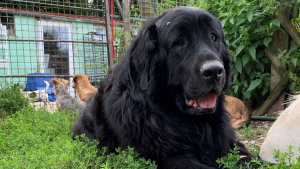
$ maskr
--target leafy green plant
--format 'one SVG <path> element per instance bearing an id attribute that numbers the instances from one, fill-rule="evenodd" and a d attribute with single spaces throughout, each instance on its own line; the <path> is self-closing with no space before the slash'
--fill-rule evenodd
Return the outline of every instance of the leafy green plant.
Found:
<path id="1" fill-rule="evenodd" d="M 289 151 L 286 153 L 281 153 L 277 150 L 275 150 L 275 156 L 274 156 L 278 163 L 278 164 L 271 165 L 267 162 L 263 162 L 256 158 L 256 159 L 251 160 L 251 162 L 243 164 L 237 165 L 237 162 L 240 158 L 239 153 L 239 149 L 240 148 L 236 147 L 232 150 L 225 156 L 221 158 L 217 159 L 217 163 L 218 163 L 220 167 L 224 168 L 233 169 L 242 169 L 247 168 L 252 169 L 255 164 L 255 169 L 267 169 L 265 168 L 272 169 L 299 169 L 300 167 L 300 157 L 297 157 L 296 160 L 292 161 L 291 162 L 291 158 L 294 154 L 292 150 L 293 146 L 289 146 Z M 288 163 L 287 164 L 286 159 L 288 159 Z M 299 146 L 299 150 L 300 152 L 300 148 Z"/>
<path id="2" fill-rule="evenodd" d="M 5 123 L 0 124 L 0 159 L 1 163 L 0 168 L 10 169 L 15 168 L 82 168 L 80 169 L 88 168 L 90 169 L 95 168 L 156 168 L 155 163 L 140 158 L 137 153 L 130 148 L 127 150 L 123 150 L 117 149 L 115 154 L 108 154 L 105 148 L 100 149 L 97 147 L 98 141 L 94 140 L 92 141 L 83 136 L 80 142 L 78 138 L 73 141 L 71 130 L 76 117 L 66 113 L 63 111 L 57 111 L 52 114 L 43 109 L 35 110 L 28 106 L 7 117 Z"/>
<path id="3" fill-rule="evenodd" d="M 20 86 L 7 83 L 1 87 L 0 94 L 0 119 L 4 120 L 6 116 L 9 116 L 20 110 L 29 105 L 29 101 L 21 94 L 20 90 Z"/>
<path id="4" fill-rule="evenodd" d="M 219 165 L 219 167 L 226 168 L 235 169 L 235 168 L 239 168 L 239 166 L 237 166 L 237 162 L 239 159 L 239 147 L 235 147 L 232 151 L 231 149 L 230 152 L 225 156 L 221 158 L 217 159 L 217 161 L 216 161 Z M 232 168 L 233 166 L 234 168 Z"/>
<path id="5" fill-rule="evenodd" d="M 262 1 L 254 0 L 249 1 L 241 0 L 236 1 L 232 0 L 222 0 L 217 3 L 211 2 L 210 10 L 218 16 L 221 20 L 222 26 L 223 26 L 226 39 L 233 63 L 233 89 L 231 93 L 244 100 L 253 100 L 252 105 L 257 106 L 249 108 L 254 109 L 262 103 L 268 95 L 270 83 L 270 62 L 264 51 L 265 48 L 272 48 L 271 40 L 274 32 L 280 28 L 280 23 L 278 19 L 274 19 L 274 13 L 278 3 L 276 0 L 266 0 Z"/>
<path id="6" fill-rule="evenodd" d="M 281 168 L 290 168 L 288 167 L 293 166 L 293 168 L 300 168 L 300 157 L 296 157 L 296 160 L 292 161 L 292 157 L 296 156 L 295 155 L 295 152 L 294 154 L 293 149 L 294 147 L 290 145 L 289 147 L 288 145 L 288 152 L 281 153 L 279 150 L 274 150 L 275 154 L 275 158 L 278 163 L 278 167 Z M 300 151 L 300 146 L 298 149 L 299 153 Z"/>
<path id="7" fill-rule="evenodd" d="M 139 157 L 139 154 L 134 151 L 133 148 L 128 147 L 126 150 L 121 150 L 121 148 L 117 148 L 116 151 L 117 154 L 113 153 L 112 152 L 109 156 L 108 154 L 105 164 L 103 164 L 100 166 L 106 169 L 115 168 L 128 168 L 143 169 L 147 168 L 149 169 L 153 169 L 157 168 L 155 164 L 155 162 L 151 162 L 150 160 L 146 160 L 144 159 Z"/>

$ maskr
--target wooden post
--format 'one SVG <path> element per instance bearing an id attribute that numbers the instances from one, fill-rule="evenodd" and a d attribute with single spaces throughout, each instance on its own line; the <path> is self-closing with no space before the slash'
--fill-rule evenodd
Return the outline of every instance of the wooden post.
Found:
<path id="1" fill-rule="evenodd" d="M 125 47 L 125 51 L 129 48 L 131 39 L 131 35 L 130 20 L 130 5 L 129 0 L 122 0 L 123 9 L 123 13 L 124 29 L 124 35 Z"/>
<path id="2" fill-rule="evenodd" d="M 108 58 L 109 68 L 113 67 L 114 63 L 113 65 L 112 48 L 113 47 L 111 43 L 112 39 L 111 41 L 111 31 L 110 20 L 109 5 L 109 1 L 107 0 L 103 1 L 105 2 L 105 13 L 106 29 L 106 34 L 108 46 Z"/>

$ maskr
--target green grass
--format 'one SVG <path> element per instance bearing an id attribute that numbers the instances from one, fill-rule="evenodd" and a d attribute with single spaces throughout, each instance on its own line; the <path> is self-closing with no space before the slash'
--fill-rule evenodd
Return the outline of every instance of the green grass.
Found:
<path id="1" fill-rule="evenodd" d="M 106 155 L 106 149 L 97 149 L 97 141 L 90 142 L 87 138 L 83 141 L 73 140 L 71 136 L 71 129 L 74 123 L 75 118 L 63 112 L 55 112 L 52 114 L 43 109 L 36 111 L 28 106 L 11 116 L 7 116 L 4 121 L 0 125 L 0 159 L 1 163 L 0 168 L 6 169 L 15 168 L 99 168 L 156 168 L 155 164 L 141 158 L 130 148 L 125 151 L 117 150 L 117 154 Z"/>

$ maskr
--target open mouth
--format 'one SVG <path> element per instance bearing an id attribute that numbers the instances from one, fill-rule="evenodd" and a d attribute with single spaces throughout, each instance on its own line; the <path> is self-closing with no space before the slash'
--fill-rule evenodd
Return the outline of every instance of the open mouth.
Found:
<path id="1" fill-rule="evenodd" d="M 216 92 L 212 91 L 211 91 L 207 93 L 196 100 L 190 99 L 192 100 L 188 100 L 188 105 L 191 106 L 195 107 L 195 108 L 199 107 L 197 108 L 207 109 L 211 109 L 215 107 L 216 106 L 217 94 Z"/>

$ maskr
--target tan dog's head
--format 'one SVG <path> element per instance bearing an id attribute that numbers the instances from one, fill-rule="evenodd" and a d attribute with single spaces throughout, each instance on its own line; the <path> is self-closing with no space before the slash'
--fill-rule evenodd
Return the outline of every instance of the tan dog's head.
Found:
<path id="1" fill-rule="evenodd" d="M 70 81 L 57 77 L 54 78 L 49 81 L 52 82 L 54 87 L 54 91 L 55 95 L 57 95 L 59 90 L 57 90 L 61 87 L 67 90 L 70 85 Z"/>
<path id="2" fill-rule="evenodd" d="M 91 85 L 90 81 L 90 77 L 88 75 L 74 74 L 73 76 L 73 80 L 72 87 L 76 90 L 76 94 L 80 97 L 81 100 L 86 102 L 90 97 L 90 96 L 96 92 L 97 92 L 97 88 Z"/>
<path id="3" fill-rule="evenodd" d="M 72 87 L 75 88 L 76 88 L 76 85 L 78 85 L 79 81 L 85 83 L 89 83 L 90 79 L 91 78 L 87 75 L 78 74 L 74 74 L 73 76 Z"/>

